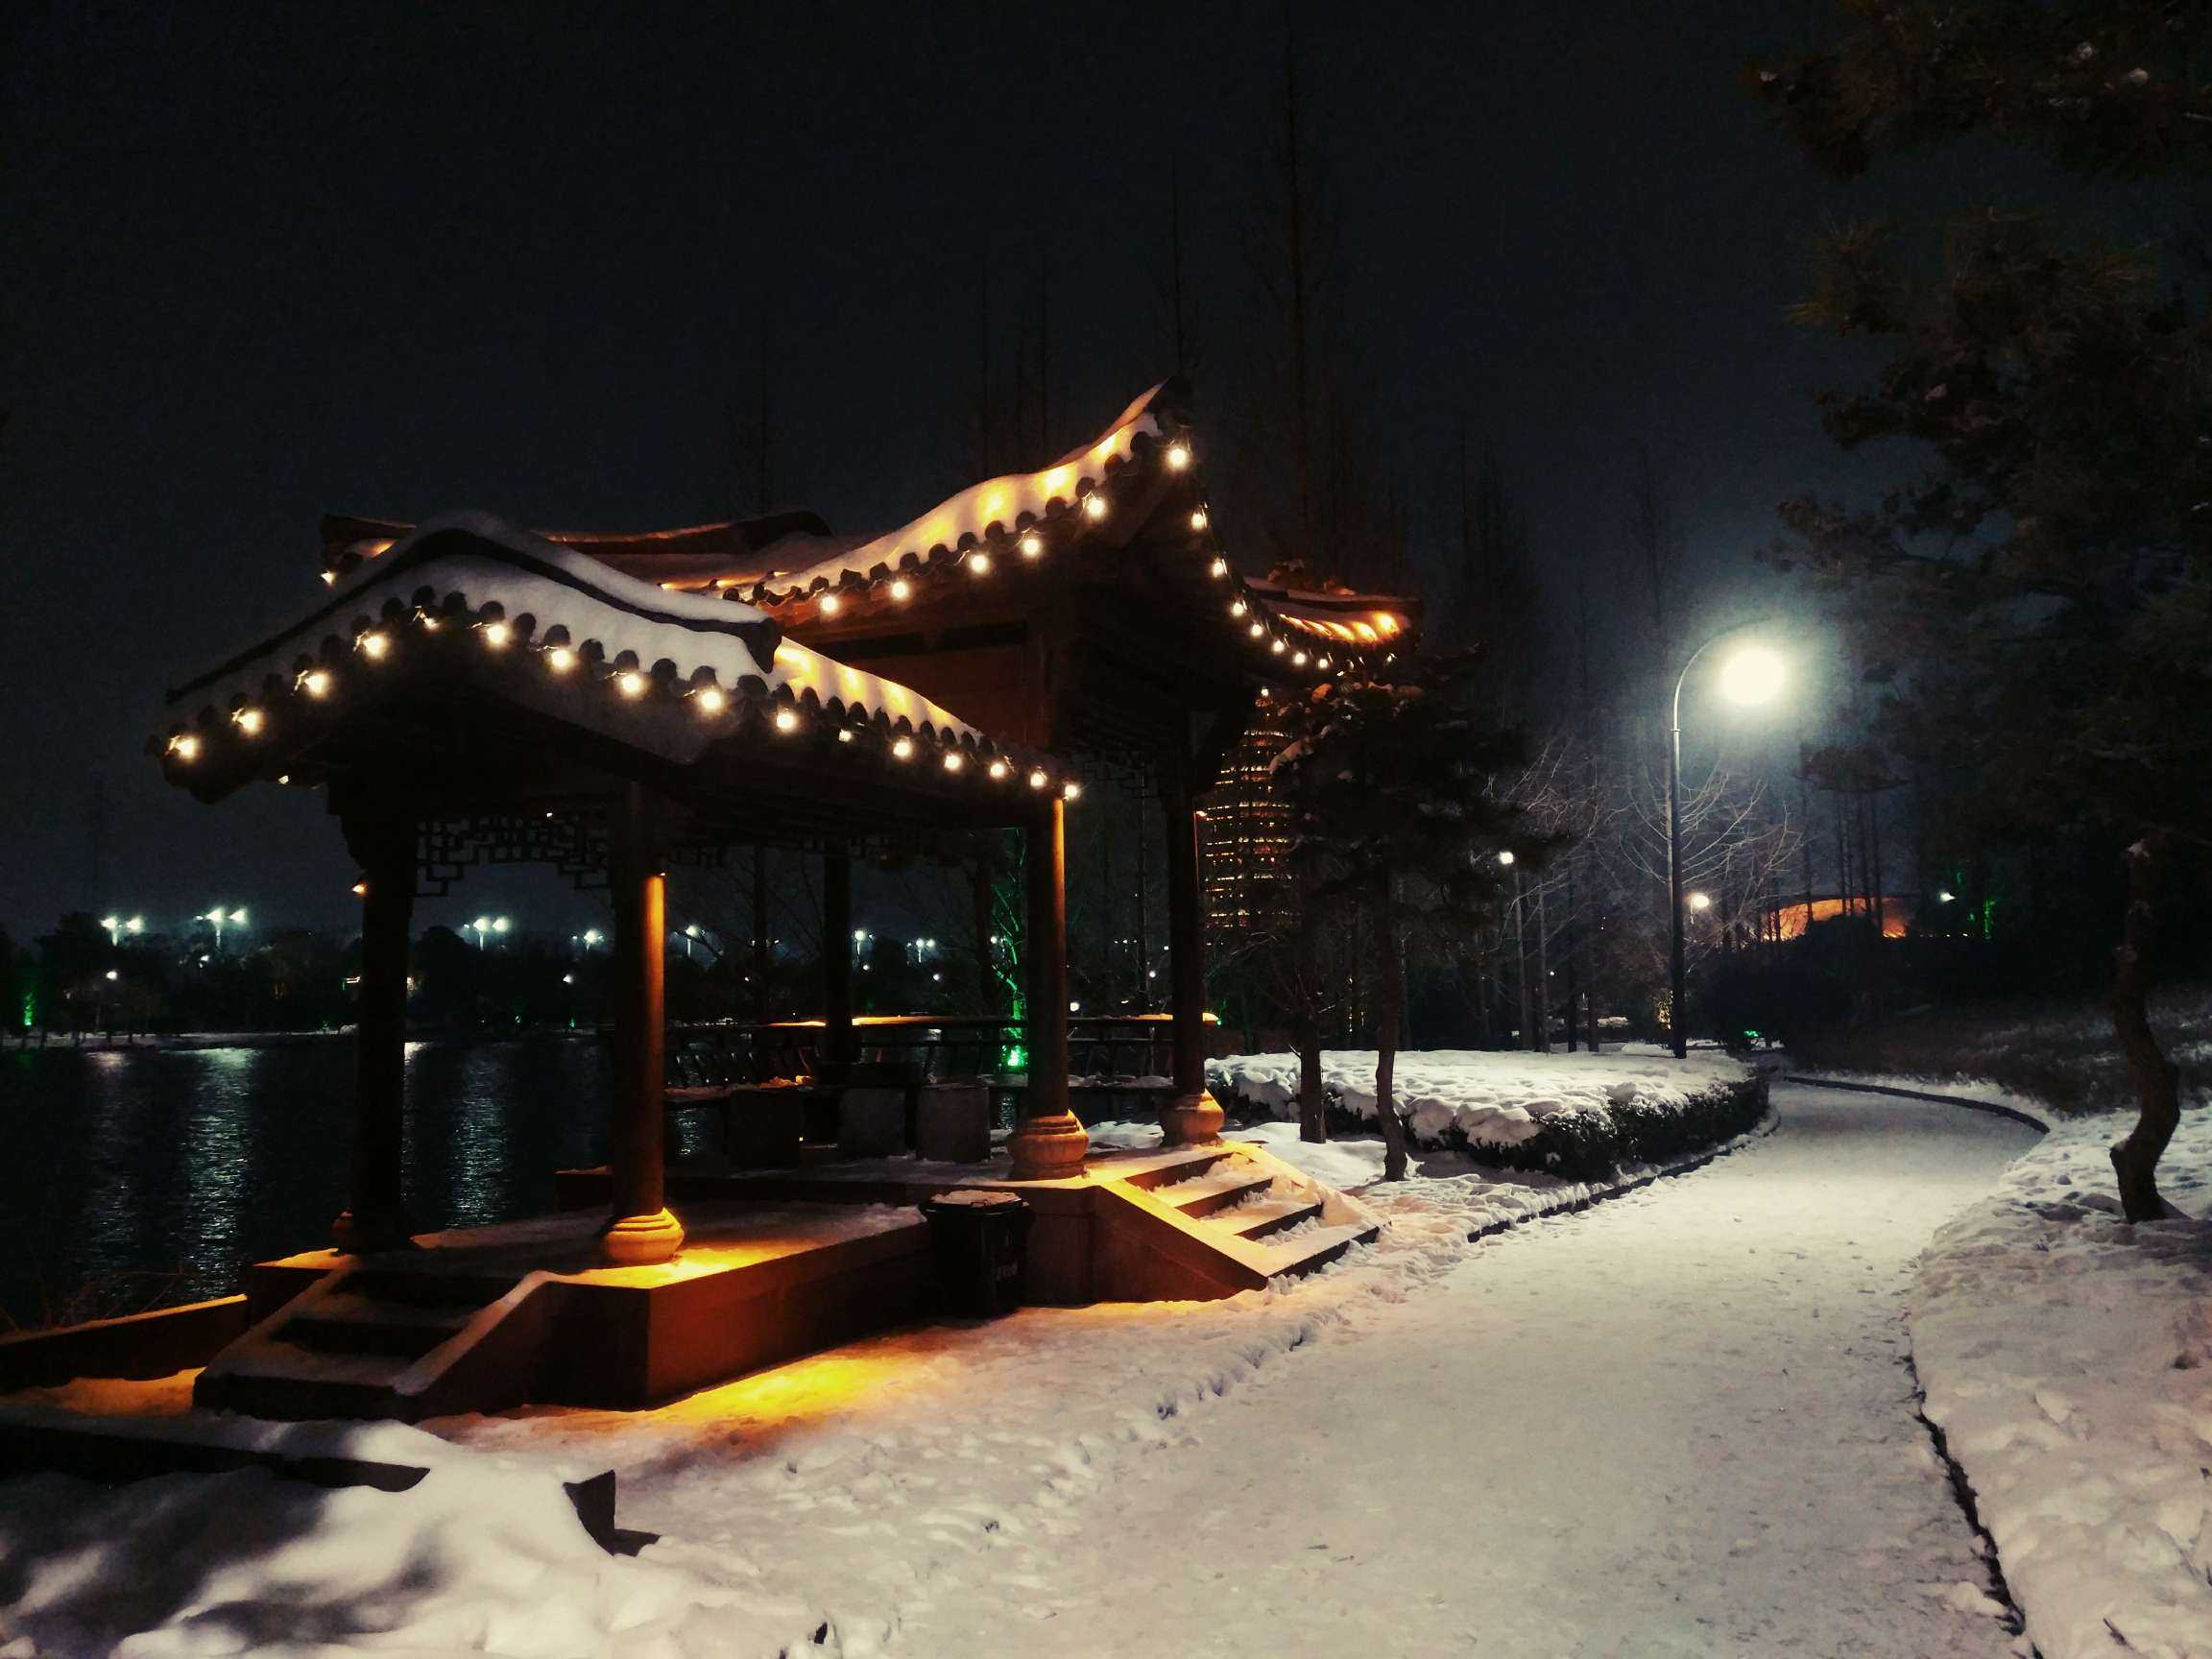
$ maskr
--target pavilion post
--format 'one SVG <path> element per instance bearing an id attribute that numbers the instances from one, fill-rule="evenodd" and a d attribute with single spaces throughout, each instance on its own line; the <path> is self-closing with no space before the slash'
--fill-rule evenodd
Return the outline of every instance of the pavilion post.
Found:
<path id="1" fill-rule="evenodd" d="M 1166 823 L 1170 957 L 1170 1009 L 1173 1021 L 1172 1075 L 1174 1094 L 1161 1111 L 1164 1144 L 1170 1146 L 1217 1142 L 1225 1115 L 1206 1088 L 1204 1029 L 1205 968 L 1196 808 L 1188 757 L 1177 756 L 1166 770 L 1161 796 Z"/>
<path id="2" fill-rule="evenodd" d="M 614 1265 L 633 1265 L 665 1262 L 683 1245 L 685 1230 L 664 1205 L 664 1065 L 665 876 L 655 805 L 641 785 L 630 783 L 612 801 L 608 862 L 614 912 L 613 940 L 614 1011 L 613 1040 L 614 1098 L 610 1132 L 611 1214 L 600 1236 L 601 1256 Z"/>
<path id="3" fill-rule="evenodd" d="M 364 873 L 361 966 L 356 1022 L 354 1116 L 348 1205 L 331 1229 L 336 1248 L 353 1255 L 411 1245 L 402 1194 L 405 1020 L 409 942 L 415 875 L 415 825 L 410 818 L 390 813 L 345 819 L 349 846 Z"/>
<path id="4" fill-rule="evenodd" d="M 1065 802 L 1056 795 L 1041 805 L 1027 828 L 1024 1036 L 1027 1049 L 1027 1086 L 1023 1094 L 1022 1116 L 1009 1140 L 1012 1180 L 1056 1179 L 1082 1173 L 1089 1135 L 1069 1107 L 1068 997 L 1065 886 Z"/>
<path id="5" fill-rule="evenodd" d="M 818 1063 L 828 1067 L 841 1067 L 853 1060 L 853 944 L 850 855 L 831 852 L 824 856 L 822 942 L 824 1030 Z"/>

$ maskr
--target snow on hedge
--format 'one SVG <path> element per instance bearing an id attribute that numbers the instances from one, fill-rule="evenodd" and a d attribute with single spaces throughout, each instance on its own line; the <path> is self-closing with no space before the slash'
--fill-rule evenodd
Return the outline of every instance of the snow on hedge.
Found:
<path id="1" fill-rule="evenodd" d="M 2008 1171 L 1991 1195 L 1945 1226 L 1927 1251 L 1909 1326 L 1927 1412 L 1966 1475 L 2031 1638 L 2044 1659 L 2103 1659 L 2120 1651 L 2154 1659 L 2212 1659 L 2212 1102 L 2188 1110 L 2160 1172 L 2168 1198 L 2195 1217 L 2130 1226 L 2120 1218 L 2106 1149 L 2128 1126 L 2119 1114 L 2064 1120 Z"/>
<path id="2" fill-rule="evenodd" d="M 1402 1052 L 1397 1059 L 1394 1092 L 1415 1141 L 1434 1144 L 1455 1129 L 1472 1144 L 1516 1146 L 1539 1134 L 1546 1118 L 1570 1112 L 1604 1117 L 1615 1107 L 1679 1108 L 1718 1088 L 1743 1082 L 1750 1069 L 1718 1051 L 1694 1051 L 1686 1061 L 1660 1054 L 1530 1053 L 1444 1049 Z M 1296 1118 L 1300 1060 L 1294 1052 L 1232 1056 L 1209 1065 L 1209 1083 L 1218 1096 L 1232 1094 L 1282 1120 Z M 1342 1107 L 1363 1119 L 1375 1118 L 1375 1053 L 1371 1050 L 1325 1050 L 1321 1056 L 1323 1084 Z"/>

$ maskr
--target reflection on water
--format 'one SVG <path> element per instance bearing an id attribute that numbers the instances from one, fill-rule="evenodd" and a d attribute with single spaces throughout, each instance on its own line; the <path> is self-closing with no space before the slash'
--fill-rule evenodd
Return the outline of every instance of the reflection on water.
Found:
<path id="1" fill-rule="evenodd" d="M 343 1038 L 265 1048 L 0 1053 L 0 1310 L 25 1323 L 90 1279 L 130 1270 L 177 1274 L 172 1300 L 235 1289 L 242 1263 L 326 1242 L 328 1224 L 344 1204 L 351 1106 L 352 1046 Z M 504 1043 L 410 1043 L 405 1185 L 410 1211 L 422 1227 L 474 1224 L 549 1211 L 554 1169 L 603 1161 L 608 1088 L 604 1048 L 590 1041 L 543 1037 Z"/>

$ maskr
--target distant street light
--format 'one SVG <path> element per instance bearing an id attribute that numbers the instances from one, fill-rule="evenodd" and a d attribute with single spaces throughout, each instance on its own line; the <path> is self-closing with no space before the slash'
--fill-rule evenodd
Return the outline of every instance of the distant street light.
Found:
<path id="1" fill-rule="evenodd" d="M 1668 872 L 1671 933 L 1670 971 L 1670 1025 L 1675 1058 L 1687 1057 L 1687 1021 L 1684 898 L 1681 864 L 1681 696 L 1689 672 L 1710 648 L 1721 640 L 1768 619 L 1758 618 L 1723 629 L 1708 637 L 1685 659 L 1672 688 L 1667 792 L 1668 827 Z M 1747 707 L 1770 703 L 1780 694 L 1788 679 L 1787 665 L 1773 648 L 1753 642 L 1740 645 L 1722 661 L 1719 678 L 1721 691 L 1730 701 Z"/>
<path id="2" fill-rule="evenodd" d="M 1948 890 L 1941 890 L 1936 896 L 1938 903 L 1947 904 L 1954 902 L 1957 895 Z"/>
<path id="3" fill-rule="evenodd" d="M 1503 867 L 1512 867 L 1516 862 L 1516 855 L 1511 850 L 1500 851 L 1497 856 L 1498 863 Z"/>
<path id="4" fill-rule="evenodd" d="M 1713 902 L 1711 896 L 1703 892 L 1691 892 L 1687 897 L 1687 904 L 1692 911 L 1702 912 L 1710 909 Z"/>
<path id="5" fill-rule="evenodd" d="M 488 937 L 493 934 L 505 935 L 512 926 L 511 919 L 502 916 L 496 918 L 481 916 L 469 925 L 469 929 L 474 930 L 478 936 L 480 952 L 488 949 Z"/>
<path id="6" fill-rule="evenodd" d="M 203 916 L 195 919 L 209 922 L 214 927 L 216 952 L 220 952 L 223 940 L 223 931 L 226 924 L 241 926 L 247 924 L 249 913 L 245 906 L 240 906 L 226 912 L 219 904 Z"/>

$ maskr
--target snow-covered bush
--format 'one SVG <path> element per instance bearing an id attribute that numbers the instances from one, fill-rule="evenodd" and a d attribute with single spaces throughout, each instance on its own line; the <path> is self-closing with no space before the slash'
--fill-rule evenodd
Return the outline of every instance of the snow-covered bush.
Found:
<path id="1" fill-rule="evenodd" d="M 1395 1090 L 1412 1140 L 1424 1148 L 1463 1150 L 1479 1163 L 1587 1180 L 1608 1179 L 1623 1164 L 1647 1164 L 1717 1143 L 1751 1127 L 1767 1111 L 1766 1076 L 1719 1053 L 1698 1053 L 1682 1062 L 1671 1057 L 1432 1050 L 1400 1054 Z M 1298 1082 L 1298 1056 L 1279 1053 L 1228 1057 L 1209 1065 L 1209 1086 L 1227 1110 L 1243 1117 L 1294 1118 Z M 1324 1051 L 1321 1072 L 1333 1131 L 1357 1134 L 1375 1126 L 1374 1051 Z"/>

